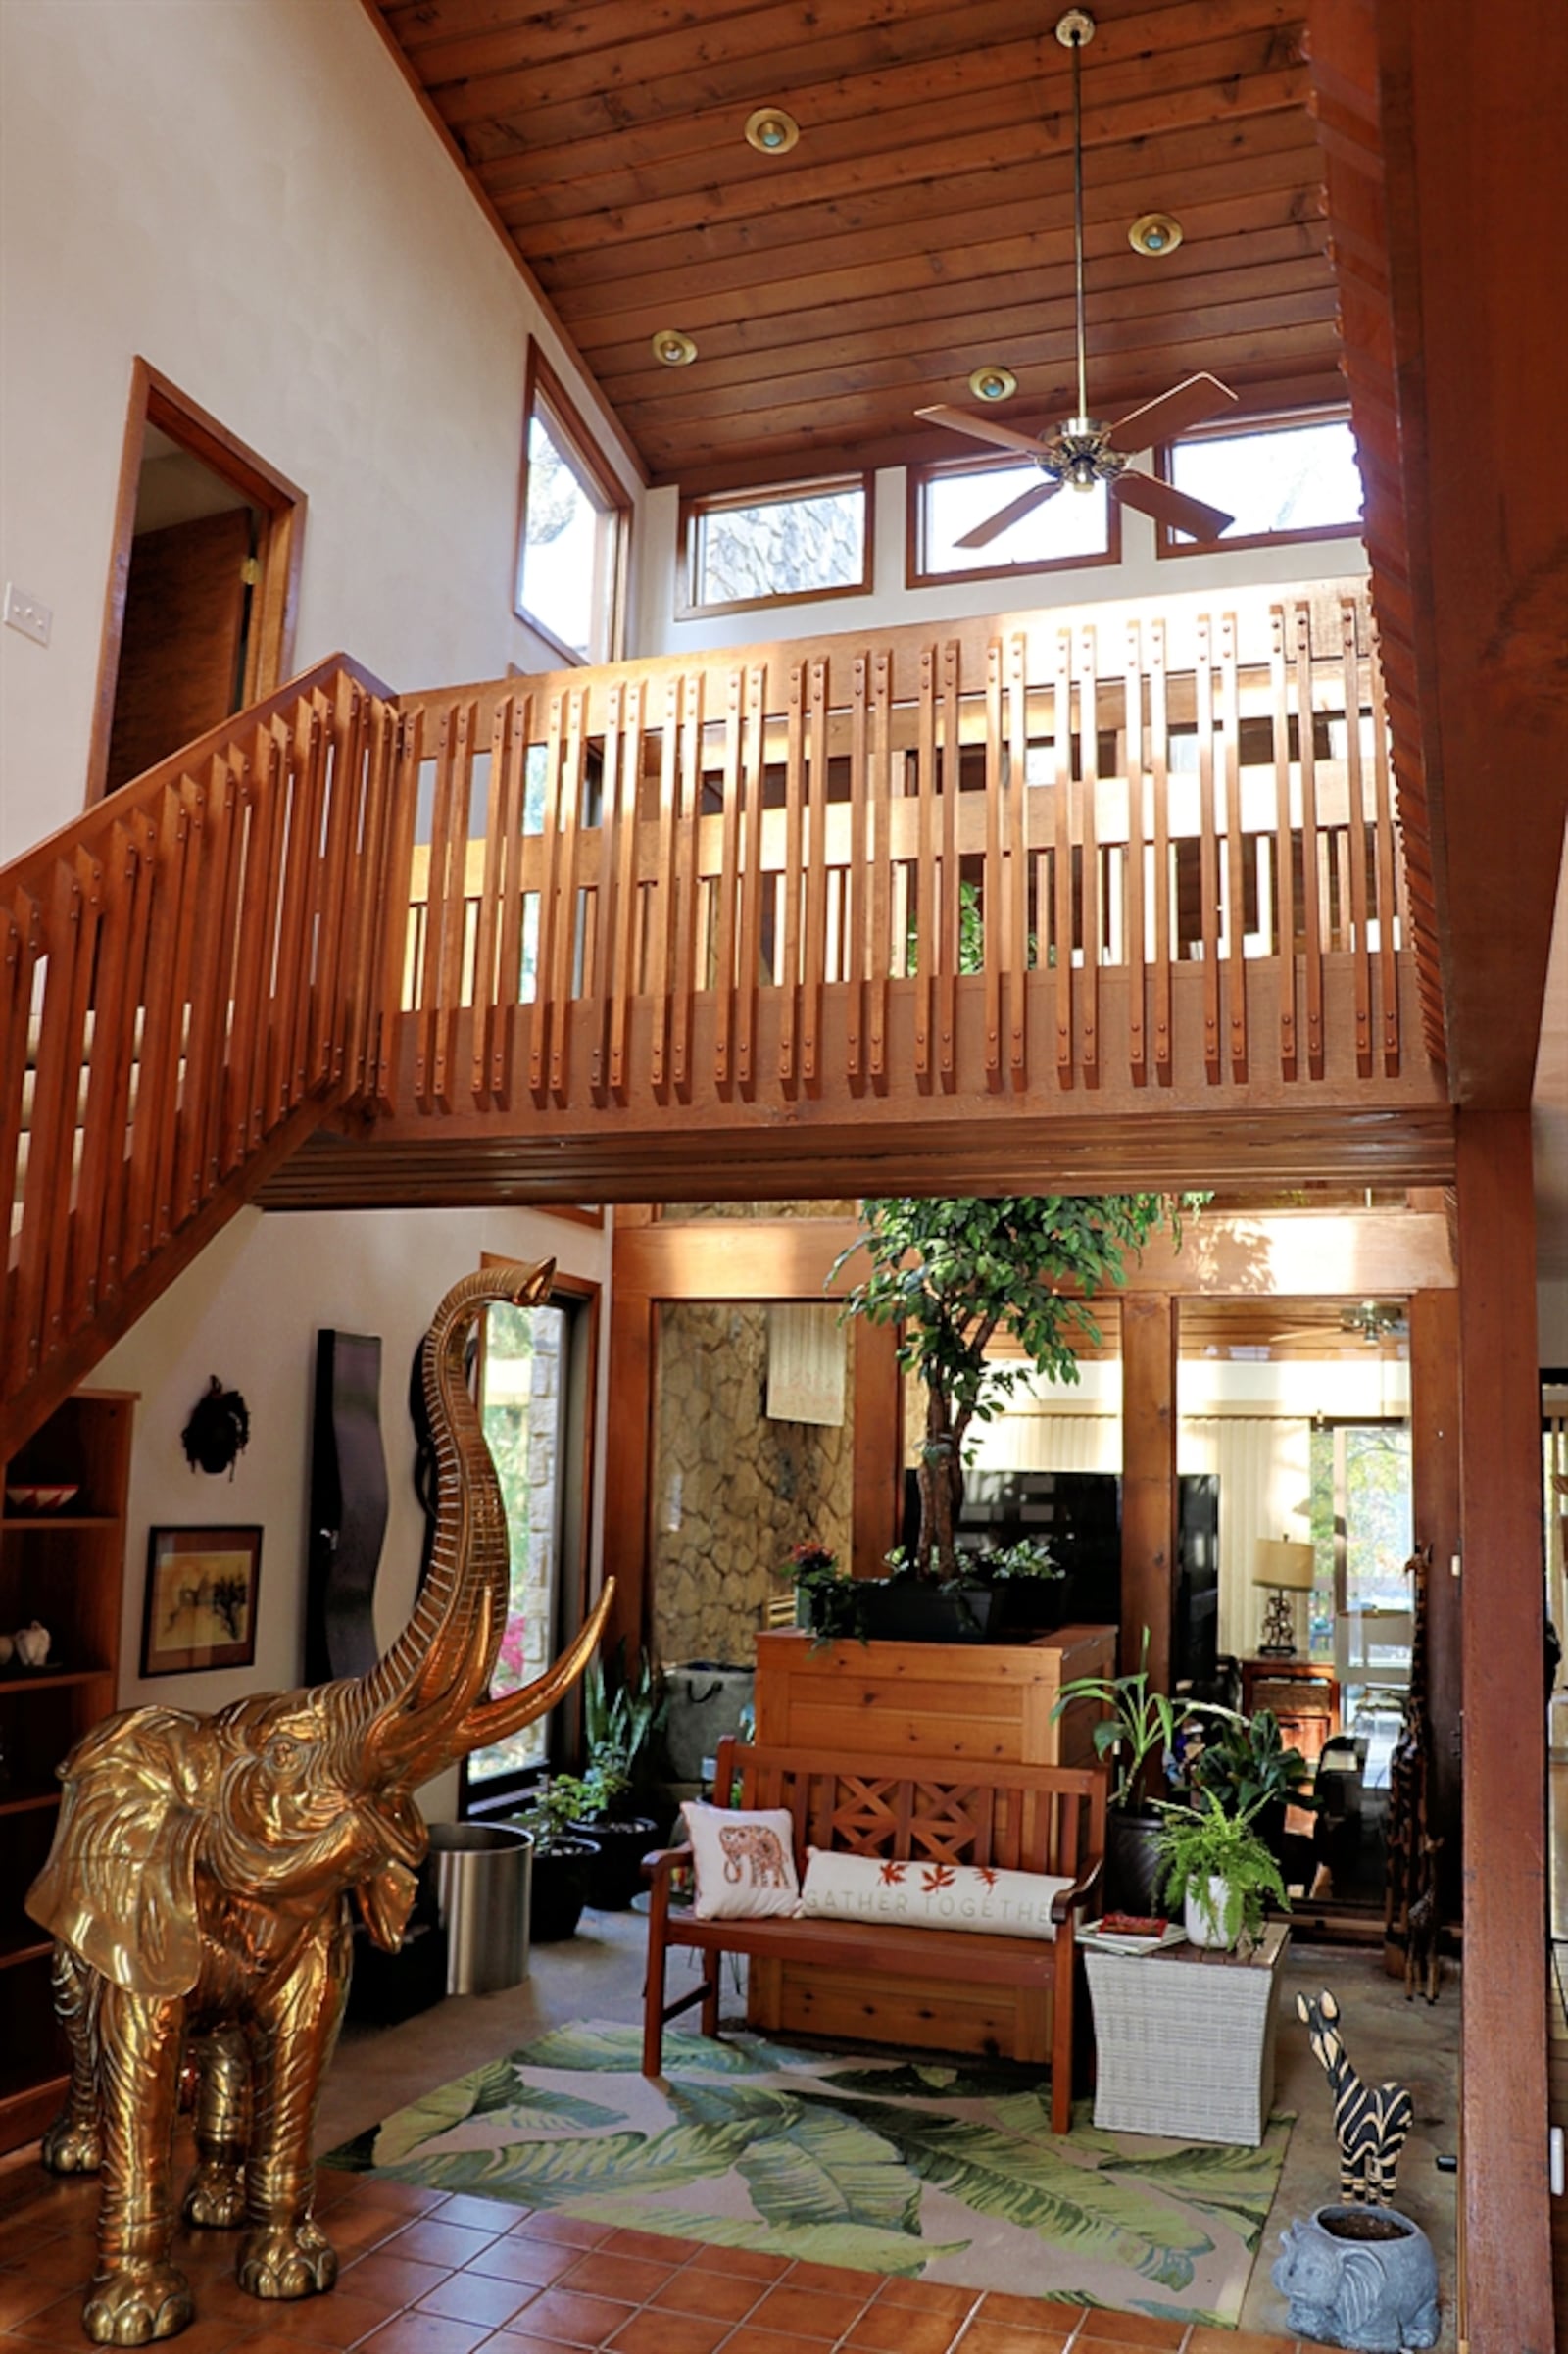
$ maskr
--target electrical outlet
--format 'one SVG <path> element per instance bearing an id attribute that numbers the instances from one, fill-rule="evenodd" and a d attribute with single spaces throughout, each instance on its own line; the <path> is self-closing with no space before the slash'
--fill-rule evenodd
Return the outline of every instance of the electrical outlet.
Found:
<path id="1" fill-rule="evenodd" d="M 5 623 L 43 646 L 49 645 L 52 622 L 52 610 L 31 594 L 8 582 L 6 586 L 3 616 Z"/>

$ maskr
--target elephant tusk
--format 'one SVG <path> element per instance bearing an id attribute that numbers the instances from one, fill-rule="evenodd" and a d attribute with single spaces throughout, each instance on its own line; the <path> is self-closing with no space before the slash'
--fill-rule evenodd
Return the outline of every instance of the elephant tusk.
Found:
<path id="1" fill-rule="evenodd" d="M 608 1579 L 599 1602 L 576 1639 L 546 1673 L 518 1692 L 483 1702 L 466 1715 L 458 1731 L 457 1757 L 509 1737 L 556 1706 L 583 1671 L 601 1640 L 615 1593 L 615 1580 Z"/>

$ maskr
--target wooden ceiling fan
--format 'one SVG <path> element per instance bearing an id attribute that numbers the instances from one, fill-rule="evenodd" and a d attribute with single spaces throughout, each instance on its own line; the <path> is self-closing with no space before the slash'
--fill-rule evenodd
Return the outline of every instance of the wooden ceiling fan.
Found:
<path id="1" fill-rule="evenodd" d="M 1129 456 L 1173 438 L 1236 403 L 1237 396 L 1209 373 L 1197 374 L 1110 425 L 1095 420 L 1088 414 L 1085 305 L 1085 247 L 1080 76 L 1082 49 L 1095 34 L 1094 19 L 1084 9 L 1070 9 L 1058 21 L 1054 33 L 1072 57 L 1077 411 L 1050 432 L 1036 437 L 940 403 L 917 411 L 919 417 L 1032 459 L 1042 479 L 956 541 L 960 549 L 984 548 L 1068 485 L 1085 493 L 1103 480 L 1109 496 L 1200 540 L 1216 539 L 1234 517 L 1154 477 L 1128 469 Z"/>

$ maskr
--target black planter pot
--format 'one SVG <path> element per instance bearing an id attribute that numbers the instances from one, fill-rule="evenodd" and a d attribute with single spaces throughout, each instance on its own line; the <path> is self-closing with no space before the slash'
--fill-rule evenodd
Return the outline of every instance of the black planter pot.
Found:
<path id="1" fill-rule="evenodd" d="M 992 1623 L 1000 1589 L 978 1586 L 950 1591 L 931 1583 L 906 1579 L 861 1581 L 860 1611 L 862 1628 L 868 1640 L 926 1642 L 985 1642 Z"/>
<path id="2" fill-rule="evenodd" d="M 590 1873 L 600 1854 L 596 1839 L 573 1834 L 555 1837 L 547 1845 L 536 1839 L 531 1868 L 530 1900 L 530 1941 L 537 1943 L 561 1941 L 574 1935 L 589 1892 Z"/>
<path id="3" fill-rule="evenodd" d="M 597 1910 L 625 1910 L 644 1886 L 641 1868 L 643 1856 L 660 1843 L 660 1826 L 652 1817 L 618 1819 L 595 1818 L 572 1824 L 572 1831 L 591 1842 L 598 1852 L 587 1868 L 587 1902 Z"/>
<path id="4" fill-rule="evenodd" d="M 1161 1826 L 1160 1817 L 1152 1812 L 1111 1808 L 1106 1815 L 1104 1908 L 1143 1916 L 1157 1915 L 1162 1909 L 1157 1896 L 1159 1878 L 1158 1837 Z"/>

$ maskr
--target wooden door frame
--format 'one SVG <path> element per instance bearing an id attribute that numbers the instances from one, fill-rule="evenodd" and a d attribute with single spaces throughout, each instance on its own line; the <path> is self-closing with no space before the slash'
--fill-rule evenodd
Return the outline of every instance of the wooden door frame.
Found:
<path id="1" fill-rule="evenodd" d="M 149 424 L 158 427 L 261 509 L 263 524 L 241 699 L 242 707 L 265 698 L 287 678 L 292 656 L 307 496 L 139 355 L 134 359 L 118 490 L 87 773 L 86 805 L 103 798 L 124 625 L 124 616 L 140 474 Z"/>

